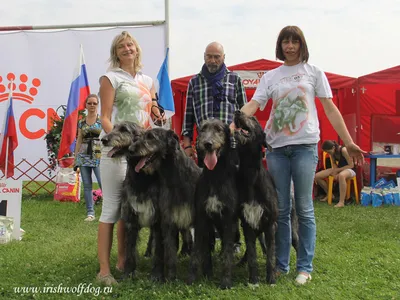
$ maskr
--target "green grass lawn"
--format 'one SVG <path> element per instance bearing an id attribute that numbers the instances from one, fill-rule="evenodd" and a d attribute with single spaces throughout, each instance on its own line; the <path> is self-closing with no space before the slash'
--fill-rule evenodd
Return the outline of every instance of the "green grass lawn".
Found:
<path id="1" fill-rule="evenodd" d="M 24 197 L 22 208 L 22 227 L 26 232 L 22 241 L 0 245 L 0 299 L 75 299 L 78 293 L 50 293 L 26 294 L 14 292 L 16 287 L 30 287 L 42 289 L 46 287 L 76 289 L 79 285 L 92 288 L 91 293 L 82 293 L 80 299 L 325 299 L 400 299 L 400 207 L 384 207 L 378 208 L 355 206 L 350 205 L 343 209 L 328 207 L 326 203 L 315 202 L 317 222 L 317 243 L 312 283 L 299 287 L 294 285 L 295 270 L 295 256 L 292 252 L 291 273 L 279 279 L 275 287 L 264 284 L 265 270 L 265 261 L 260 254 L 258 259 L 262 281 L 258 288 L 247 287 L 247 271 L 245 267 L 234 269 L 234 286 L 231 290 L 221 291 L 218 287 L 220 269 L 218 265 L 218 256 L 213 256 L 216 267 L 214 278 L 210 281 L 201 280 L 188 287 L 184 282 L 187 276 L 188 258 L 180 259 L 178 270 L 179 281 L 165 284 L 154 283 L 148 280 L 152 260 L 143 257 L 148 235 L 148 229 L 142 231 L 139 246 L 140 257 L 136 279 L 119 283 L 108 295 L 101 293 L 96 297 L 97 287 L 100 293 L 106 291 L 93 283 L 98 270 L 97 253 L 97 232 L 98 222 L 84 222 L 85 214 L 85 203 L 62 203 L 54 201 L 49 197 L 32 198 Z M 114 246 L 112 250 L 111 265 L 116 265 L 116 240 L 114 236 Z M 101 207 L 96 205 L 97 218 L 100 214 Z"/>

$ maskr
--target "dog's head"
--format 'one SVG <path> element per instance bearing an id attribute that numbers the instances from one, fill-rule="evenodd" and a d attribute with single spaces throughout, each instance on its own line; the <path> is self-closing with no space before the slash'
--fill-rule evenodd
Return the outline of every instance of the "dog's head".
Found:
<path id="1" fill-rule="evenodd" d="M 255 143 L 259 145 L 267 146 L 265 139 L 265 134 L 261 126 L 256 117 L 252 116 L 248 116 L 240 111 L 236 111 L 234 115 L 234 123 L 237 129 L 235 132 L 235 137 L 237 140 L 239 145 L 246 145 L 250 143 Z"/>
<path id="2" fill-rule="evenodd" d="M 167 155 L 176 151 L 180 151 L 179 138 L 174 131 L 160 128 L 155 128 L 148 130 L 142 135 L 128 148 L 131 155 L 139 158 L 139 162 L 135 165 L 135 171 L 138 172 L 142 171 L 148 174 L 152 174 L 161 167 L 162 160 L 166 159 Z"/>
<path id="3" fill-rule="evenodd" d="M 138 125 L 132 122 L 126 121 L 114 125 L 113 130 L 102 138 L 101 140 L 104 146 L 113 148 L 107 153 L 108 157 L 117 158 L 115 157 L 125 156 L 129 154 L 128 150 L 131 145 L 144 133 L 144 129 Z"/>
<path id="4" fill-rule="evenodd" d="M 230 147 L 230 145 L 226 143 L 229 141 L 230 133 L 228 125 L 217 119 L 203 121 L 199 129 L 196 146 L 198 152 L 204 154 L 204 163 L 206 167 L 210 170 L 214 169 L 219 159 L 225 150 L 226 146 Z"/>

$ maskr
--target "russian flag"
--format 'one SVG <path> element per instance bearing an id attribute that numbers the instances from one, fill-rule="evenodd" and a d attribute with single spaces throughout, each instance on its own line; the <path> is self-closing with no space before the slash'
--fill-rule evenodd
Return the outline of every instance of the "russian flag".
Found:
<path id="1" fill-rule="evenodd" d="M 58 154 L 58 160 L 59 160 L 68 154 L 75 151 L 74 147 L 77 131 L 78 115 L 78 111 L 85 108 L 85 100 L 90 93 L 90 91 L 84 58 L 83 48 L 81 44 L 80 49 L 79 63 L 77 68 L 75 69 L 73 79 L 70 90 L 63 126 L 61 138 L 60 146 Z"/>
<path id="2" fill-rule="evenodd" d="M 2 136 L 1 148 L 0 159 L 0 170 L 2 171 L 6 178 L 14 176 L 14 152 L 18 145 L 18 141 L 15 120 L 13 110 L 13 100 L 11 94 L 10 96 L 8 106 L 6 113 L 3 131 Z"/>
<path id="3" fill-rule="evenodd" d="M 171 117 L 175 114 L 174 100 L 170 81 L 168 73 L 168 58 L 169 48 L 167 48 L 166 56 L 157 75 L 158 87 L 159 104 L 164 108 L 165 115 L 167 119 Z"/>

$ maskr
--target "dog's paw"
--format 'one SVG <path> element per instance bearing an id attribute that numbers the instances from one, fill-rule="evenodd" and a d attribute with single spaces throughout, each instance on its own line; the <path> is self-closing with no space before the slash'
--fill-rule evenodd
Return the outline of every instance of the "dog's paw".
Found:
<path id="1" fill-rule="evenodd" d="M 190 274 L 187 279 L 186 281 L 187 285 L 192 285 L 196 280 L 196 276 L 194 274 Z"/>
<path id="2" fill-rule="evenodd" d="M 221 281 L 220 285 L 220 289 L 224 289 L 223 290 L 227 289 L 231 289 L 232 287 L 232 283 L 231 279 L 225 278 L 224 277 Z"/>
<path id="3" fill-rule="evenodd" d="M 154 282 L 163 283 L 165 282 L 165 279 L 163 275 L 159 273 L 155 273 L 151 275 L 150 280 Z"/>
<path id="4" fill-rule="evenodd" d="M 167 281 L 172 282 L 177 280 L 177 278 L 176 274 L 168 274 L 167 277 Z"/>
<path id="5" fill-rule="evenodd" d="M 251 286 L 255 286 L 257 285 L 258 287 L 259 283 L 259 279 L 256 275 L 255 277 L 249 278 L 249 282 L 248 285 Z"/>
<path id="6" fill-rule="evenodd" d="M 130 280 L 134 280 L 135 278 L 135 271 L 127 271 L 123 273 L 121 277 L 121 280 L 124 281 L 129 279 Z"/>
<path id="7" fill-rule="evenodd" d="M 213 271 L 211 270 L 205 270 L 207 271 L 203 272 L 203 276 L 207 279 L 209 280 L 212 279 L 213 275 Z"/>
<path id="8" fill-rule="evenodd" d="M 269 275 L 267 273 L 266 280 L 267 284 L 273 285 L 276 284 L 276 278 L 273 274 Z"/>
<path id="9" fill-rule="evenodd" d="M 250 283 L 249 281 L 248 286 L 249 288 L 253 290 L 257 289 L 258 287 L 259 289 L 259 283 L 258 282 L 256 283 Z"/>
<path id="10" fill-rule="evenodd" d="M 182 249 L 180 252 L 179 257 L 183 258 L 182 257 L 190 256 L 191 252 L 189 249 Z"/>
<path id="11" fill-rule="evenodd" d="M 149 250 L 148 250 L 144 253 L 144 257 L 148 258 L 152 257 L 152 252 Z"/>

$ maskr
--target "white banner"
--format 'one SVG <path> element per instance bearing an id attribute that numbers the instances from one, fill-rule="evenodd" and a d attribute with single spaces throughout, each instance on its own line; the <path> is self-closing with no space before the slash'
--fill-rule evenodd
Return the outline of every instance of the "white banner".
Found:
<path id="1" fill-rule="evenodd" d="M 13 239 L 19 240 L 21 232 L 20 233 L 21 211 L 22 187 L 22 180 L 4 179 L 0 181 L 0 215 L 13 218 Z M 0 228 L 0 231 L 4 232 L 4 228 Z"/>
<path id="2" fill-rule="evenodd" d="M 242 81 L 243 84 L 245 88 L 253 88 L 255 89 L 258 85 L 262 76 L 268 71 L 264 70 L 256 70 L 252 71 L 242 70 L 231 70 L 237 73 L 241 77 Z"/>
<path id="3" fill-rule="evenodd" d="M 41 158 L 47 159 L 46 143 L 44 137 L 51 123 L 49 118 L 59 106 L 67 104 L 73 73 L 79 58 L 80 44 L 83 45 L 86 65 L 91 93 L 97 94 L 99 90 L 99 77 L 107 71 L 111 44 L 114 37 L 124 30 L 129 31 L 137 40 L 143 51 L 143 72 L 155 79 L 165 56 L 165 25 L 149 27 L 126 27 L 97 30 L 71 30 L 39 32 L 35 31 L 26 31 L 0 34 L 0 55 L 2 62 L 0 73 L 0 124 L 3 124 L 7 102 L 9 81 L 14 78 L 15 87 L 13 99 L 19 145 L 15 153 L 14 163 L 19 163 L 23 157 L 33 164 Z M 19 176 L 20 172 L 16 171 L 15 177 Z"/>

